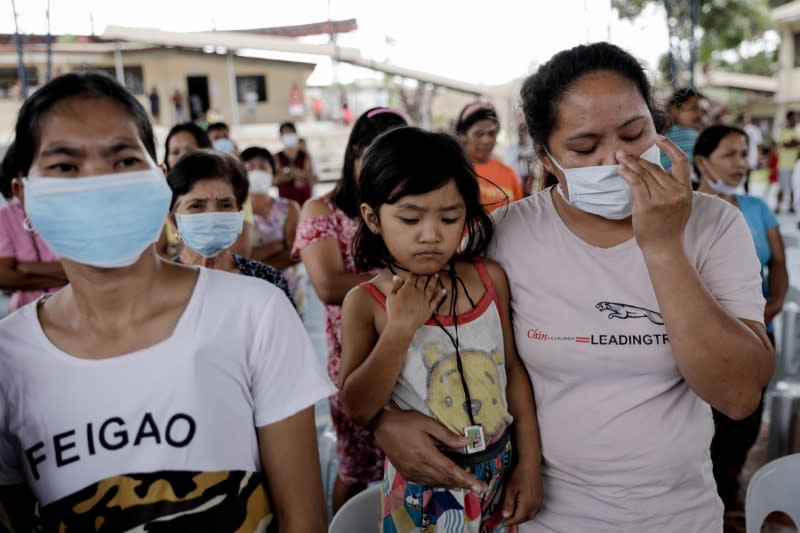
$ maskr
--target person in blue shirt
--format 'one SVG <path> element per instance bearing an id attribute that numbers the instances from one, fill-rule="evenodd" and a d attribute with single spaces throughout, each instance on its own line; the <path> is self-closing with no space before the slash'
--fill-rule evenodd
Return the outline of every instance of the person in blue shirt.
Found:
<path id="1" fill-rule="evenodd" d="M 785 251 L 777 220 L 763 199 L 736 193 L 748 174 L 748 135 L 738 127 L 715 125 L 704 129 L 699 135 L 694 147 L 694 166 L 700 181 L 697 191 L 718 196 L 739 208 L 751 231 L 758 258 L 761 264 L 762 288 L 766 301 L 764 322 L 774 346 L 773 319 L 781 312 L 788 287 L 788 275 L 785 260 Z M 736 421 L 715 410 L 713 411 L 716 430 L 711 447 L 711 454 L 718 491 L 727 511 L 740 511 L 738 475 L 745 461 L 747 453 L 755 441 L 760 427 L 763 401 L 756 412 L 744 420 Z"/>

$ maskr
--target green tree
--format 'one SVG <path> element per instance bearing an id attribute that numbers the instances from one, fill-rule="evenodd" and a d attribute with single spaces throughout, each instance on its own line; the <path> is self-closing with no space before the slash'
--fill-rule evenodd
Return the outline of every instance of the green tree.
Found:
<path id="1" fill-rule="evenodd" d="M 697 38 L 697 61 L 702 64 L 722 64 L 721 52 L 732 52 L 737 54 L 739 61 L 728 61 L 727 65 L 736 64 L 735 70 L 743 72 L 763 74 L 772 68 L 764 65 L 764 60 L 771 57 L 769 52 L 754 60 L 742 57 L 739 53 L 739 46 L 744 42 L 755 40 L 772 27 L 769 14 L 770 0 L 699 0 L 698 31 L 694 34 Z M 632 20 L 636 19 L 646 7 L 652 4 L 663 4 L 670 17 L 668 23 L 673 41 L 673 53 L 677 62 L 688 65 L 691 43 L 691 0 L 612 0 L 612 5 L 618 12 L 621 18 Z M 758 72 L 750 72 L 751 68 Z"/>

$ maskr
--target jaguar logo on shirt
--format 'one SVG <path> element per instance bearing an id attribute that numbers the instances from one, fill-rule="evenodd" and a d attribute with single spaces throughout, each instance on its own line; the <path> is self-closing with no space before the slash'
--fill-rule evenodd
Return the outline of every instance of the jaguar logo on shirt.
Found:
<path id="1" fill-rule="evenodd" d="M 620 318 L 618 319 L 646 318 L 654 324 L 663 325 L 664 321 L 662 315 L 657 312 L 640 307 L 621 303 L 607 302 L 600 302 L 594 307 L 601 312 L 607 311 L 611 312 L 608 317 L 609 319 Z"/>
<path id="2" fill-rule="evenodd" d="M 528 340 L 543 342 L 567 342 L 596 345 L 617 345 L 621 346 L 632 345 L 664 345 L 669 343 L 668 335 L 664 333 L 620 334 L 592 333 L 588 335 L 554 335 L 537 328 L 532 328 L 527 331 Z M 664 325 L 663 317 L 660 313 L 640 307 L 626 304 L 611 302 L 600 302 L 594 306 L 598 311 L 609 312 L 608 319 L 624 319 L 647 318 L 652 324 Z"/>

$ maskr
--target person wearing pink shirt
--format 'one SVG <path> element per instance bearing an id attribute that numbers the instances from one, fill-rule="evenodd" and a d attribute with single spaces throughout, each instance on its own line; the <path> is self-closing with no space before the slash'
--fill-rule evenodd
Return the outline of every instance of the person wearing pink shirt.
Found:
<path id="1" fill-rule="evenodd" d="M 7 311 L 10 313 L 35 300 L 43 293 L 53 291 L 65 285 L 67 281 L 58 258 L 35 232 L 26 228 L 24 211 L 17 201 L 11 199 L 11 180 L 19 174 L 15 170 L 15 151 L 12 144 L 4 157 L 0 174 L 0 189 L 9 202 L 0 207 L 0 288 L 13 290 Z"/>

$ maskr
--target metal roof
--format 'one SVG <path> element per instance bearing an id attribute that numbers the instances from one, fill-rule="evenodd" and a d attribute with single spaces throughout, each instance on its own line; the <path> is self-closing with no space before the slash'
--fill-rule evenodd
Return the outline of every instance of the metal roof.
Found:
<path id="1" fill-rule="evenodd" d="M 231 51 L 247 49 L 330 57 L 344 62 L 393 75 L 404 77 L 466 93 L 479 96 L 487 93 L 487 87 L 441 76 L 364 58 L 359 50 L 355 48 L 339 47 L 333 44 L 314 44 L 302 43 L 290 38 L 237 31 L 171 32 L 150 28 L 138 28 L 108 25 L 102 36 L 103 39 L 171 46 L 204 48 L 208 46 L 221 47 Z"/>

